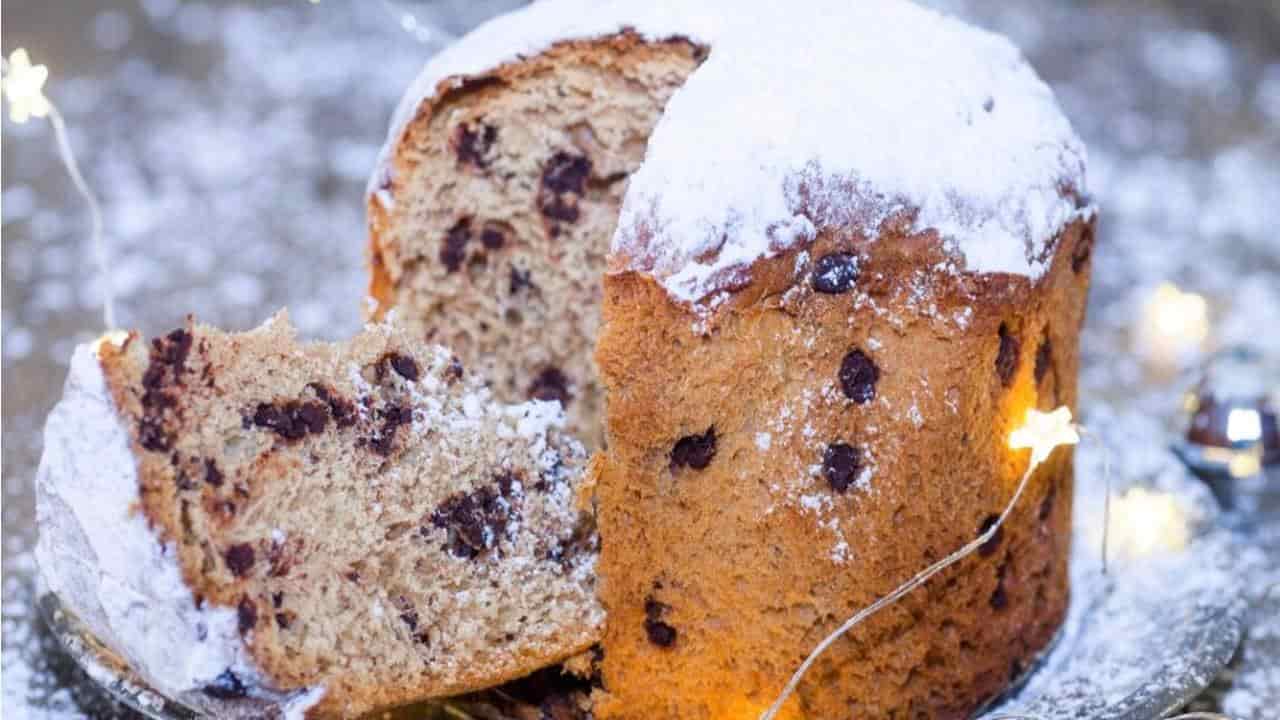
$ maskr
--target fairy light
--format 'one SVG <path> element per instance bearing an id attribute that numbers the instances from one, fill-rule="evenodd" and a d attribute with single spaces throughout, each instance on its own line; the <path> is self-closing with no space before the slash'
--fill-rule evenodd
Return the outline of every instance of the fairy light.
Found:
<path id="1" fill-rule="evenodd" d="M 801 664 L 773 704 L 760 716 L 760 720 L 774 720 L 812 665 L 837 640 L 880 610 L 892 604 L 939 573 L 976 551 L 993 537 L 999 530 L 1018 502 L 1035 470 L 1048 458 L 1054 449 L 1060 446 L 1078 444 L 1080 439 L 1079 428 L 1074 424 L 1070 409 L 1064 406 L 1047 413 L 1032 408 L 1028 410 L 1023 425 L 1012 432 L 1008 440 L 1009 447 L 1014 450 L 1029 449 L 1031 453 L 1029 462 L 1010 501 L 990 528 L 960 549 L 926 568 L 889 594 L 854 615 L 820 642 Z"/>
<path id="2" fill-rule="evenodd" d="M 103 319 L 107 329 L 115 328 L 113 295 L 107 250 L 103 234 L 101 212 L 96 198 L 82 174 L 70 143 L 65 122 L 57 107 L 44 95 L 44 87 L 49 75 L 48 66 L 31 63 L 29 55 L 25 48 L 16 48 L 7 59 L 0 57 L 0 86 L 9 105 L 9 116 L 14 123 L 23 124 L 31 118 L 49 118 L 54 134 L 59 156 L 74 185 L 87 204 L 91 223 L 90 245 L 94 253 L 103 288 Z"/>
<path id="3" fill-rule="evenodd" d="M 1185 356 L 1201 351 L 1209 335 L 1210 327 L 1207 302 L 1202 295 L 1183 291 L 1171 283 L 1162 283 L 1152 293 L 1144 307 L 1143 322 L 1138 331 L 1138 340 L 1145 353 L 1152 362 L 1161 365 L 1172 365 Z"/>
<path id="4" fill-rule="evenodd" d="M 1113 554 L 1126 562 L 1162 552 L 1181 551 L 1190 541 L 1190 521 L 1187 513 L 1172 495 L 1141 487 L 1133 487 L 1113 500 L 1114 513 L 1108 525 Z"/>
<path id="5" fill-rule="evenodd" d="M 3 81 L 3 92 L 9 103 L 11 121 L 20 124 L 25 123 L 30 117 L 45 118 L 53 107 L 43 93 L 43 87 L 48 77 L 48 68 L 43 65 L 32 65 L 28 53 L 24 47 L 14 50 L 5 62 Z"/>

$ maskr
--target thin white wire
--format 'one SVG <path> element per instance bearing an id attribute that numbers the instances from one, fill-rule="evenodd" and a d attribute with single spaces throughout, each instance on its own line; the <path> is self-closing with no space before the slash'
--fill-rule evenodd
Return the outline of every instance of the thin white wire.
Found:
<path id="1" fill-rule="evenodd" d="M 1102 451 L 1104 480 L 1104 511 L 1101 547 L 1102 574 L 1106 575 L 1108 571 L 1108 555 L 1111 511 L 1111 452 L 1109 447 L 1100 435 L 1091 432 L 1083 426 L 1077 426 L 1078 431 L 1083 435 L 1097 441 Z"/>
<path id="2" fill-rule="evenodd" d="M 94 254 L 103 292 L 103 318 L 107 330 L 114 329 L 114 295 L 109 268 L 109 256 L 103 232 L 103 225 L 100 207 L 96 198 L 82 174 L 70 143 L 65 122 L 58 108 L 46 97 L 49 108 L 49 118 L 54 132 L 57 149 L 61 160 L 77 190 L 87 203 L 90 215 L 91 226 L 90 245 Z M 0 72 L 7 74 L 10 70 L 8 61 L 0 56 Z"/>
<path id="3" fill-rule="evenodd" d="M 96 198 L 82 175 L 70 144 L 65 123 L 57 107 L 50 102 L 50 119 L 54 132 L 60 156 L 75 186 L 88 205 L 91 222 L 91 233 L 90 240 L 102 285 L 103 299 L 103 318 L 107 331 L 115 328 L 114 306 L 114 293 L 100 207 Z"/>
<path id="4" fill-rule="evenodd" d="M 1013 496 L 991 528 L 955 552 L 929 566 L 886 596 L 857 613 L 819 643 L 799 667 L 774 703 L 760 716 L 760 720 L 773 720 L 784 704 L 795 691 L 803 677 L 820 656 L 837 640 L 876 612 L 891 604 L 921 585 L 935 575 L 971 554 L 991 539 L 1001 527 L 1018 502 L 1036 468 L 1041 466 L 1042 462 L 1031 462 L 1021 478 Z"/>

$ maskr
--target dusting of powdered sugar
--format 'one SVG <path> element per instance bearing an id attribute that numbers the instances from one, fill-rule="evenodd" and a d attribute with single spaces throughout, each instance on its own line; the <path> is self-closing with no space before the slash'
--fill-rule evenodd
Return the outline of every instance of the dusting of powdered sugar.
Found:
<path id="1" fill-rule="evenodd" d="M 677 0 L 546 0 L 488 22 L 431 60 L 397 107 L 387 144 L 369 185 L 369 194 L 389 206 L 392 154 L 419 107 L 436 92 L 567 39 L 593 38 L 631 29 L 652 40 L 682 35 L 710 48 L 709 56 L 671 98 L 650 139 L 644 161 L 630 179 L 612 248 L 611 270 L 642 270 L 659 280 L 673 298 L 707 309 L 705 299 L 742 281 L 750 264 L 808 242 L 825 228 L 877 237 L 884 222 L 909 216 L 913 232 L 936 231 L 969 272 L 1012 273 L 1038 278 L 1048 266 L 1046 247 L 1067 223 L 1093 212 L 1071 195 L 1085 193 L 1085 151 L 1049 90 L 1013 45 L 1003 38 L 902 0 L 850 3 L 834 0 L 803 0 L 801 4 L 730 0 L 690 3 Z"/>
<path id="2" fill-rule="evenodd" d="M 559 402 L 534 400 L 508 405 L 497 402 L 488 387 L 476 376 L 466 375 L 461 378 L 463 385 L 456 399 L 446 392 L 450 381 L 443 378 L 454 371 L 455 362 L 450 350 L 438 344 L 427 348 L 427 371 L 414 381 L 393 373 L 387 378 L 407 392 L 412 401 L 413 413 L 412 429 L 417 434 L 424 434 L 437 427 L 446 427 L 453 433 L 477 439 L 490 430 L 496 438 L 510 444 L 517 452 L 527 451 L 529 459 L 543 471 L 549 471 L 562 462 L 562 450 L 576 456 L 585 456 L 585 451 L 579 442 L 562 433 L 566 420 L 563 408 Z M 351 363 L 347 374 L 363 396 L 369 394 L 373 387 L 364 379 L 359 363 Z M 391 332 L 392 320 L 385 320 L 368 328 Z"/>
<path id="3" fill-rule="evenodd" d="M 64 396 L 49 416 L 37 482 L 37 510 L 40 532 L 36 555 L 45 582 L 94 634 L 126 659 L 155 689 L 202 707 L 209 699 L 201 691 L 227 672 L 233 673 L 253 697 L 280 705 L 288 718 L 299 717 L 324 694 L 323 686 L 288 693 L 270 690 L 241 640 L 235 609 L 204 604 L 198 606 L 182 577 L 173 543 L 162 543 L 136 507 L 139 500 L 139 480 L 127 430 L 112 401 L 94 348 L 83 344 L 74 351 Z"/>
<path id="4" fill-rule="evenodd" d="M 870 444 L 859 447 L 861 467 L 845 492 L 836 493 L 823 473 L 822 459 L 828 444 L 810 419 L 818 407 L 840 406 L 847 402 L 831 382 L 817 389 L 807 388 L 783 400 L 775 411 L 765 416 L 754 436 L 755 448 L 783 464 L 768 484 L 771 500 L 764 510 L 765 518 L 785 508 L 797 511 L 822 531 L 830 543 L 825 554 L 835 564 L 846 564 L 855 552 L 846 538 L 845 525 L 855 514 L 859 498 L 875 493 L 873 482 L 877 467 L 874 448 Z M 876 428 L 865 428 L 864 432 L 868 438 L 877 435 Z M 782 447 L 800 447 L 800 452 L 781 452 Z"/>

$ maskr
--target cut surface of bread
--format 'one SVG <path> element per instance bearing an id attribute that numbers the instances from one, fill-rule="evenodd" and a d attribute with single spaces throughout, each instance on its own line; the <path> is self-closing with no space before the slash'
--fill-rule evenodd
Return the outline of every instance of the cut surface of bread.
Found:
<path id="1" fill-rule="evenodd" d="M 551 402 L 500 405 L 451 354 L 389 324 L 372 325 L 347 344 L 300 343 L 282 316 L 253 331 L 236 335 L 192 322 L 148 344 L 138 335 L 98 344 L 96 369 L 103 373 L 110 400 L 101 406 L 126 430 L 136 468 L 114 491 L 135 494 L 134 510 L 178 569 L 195 608 L 235 619 L 231 638 L 193 626 L 185 643 L 236 643 L 244 667 L 212 668 L 195 688 L 173 688 L 167 667 L 141 668 L 164 690 L 190 691 L 223 701 L 308 690 L 312 693 L 308 717 L 352 717 L 371 709 L 492 686 L 583 651 L 597 638 L 603 615 L 595 597 L 595 538 L 591 514 L 578 495 L 585 462 L 581 446 L 557 430 L 561 411 Z M 50 458 L 42 482 L 51 497 L 81 481 L 57 470 L 66 466 Z M 149 657 L 119 624 L 105 631 L 117 637 L 131 661 Z M 51 453 L 58 453 L 66 425 L 56 411 L 50 423 Z M 62 538 L 51 524 L 41 544 L 57 546 Z"/>
<path id="2" fill-rule="evenodd" d="M 603 443 L 603 397 L 591 355 L 601 306 L 601 280 L 628 175 L 640 165 L 649 135 L 665 103 L 704 57 L 702 49 L 684 39 L 650 43 L 631 32 L 594 42 L 566 42 L 524 62 L 503 66 L 438 96 L 419 110 L 419 118 L 399 149 L 394 185 L 415 190 L 398 194 L 388 207 L 375 197 L 370 203 L 372 294 L 382 311 L 395 306 L 398 316 L 426 338 L 447 345 L 489 382 L 496 397 L 510 402 L 533 398 L 562 401 L 569 417 L 568 429 L 592 447 Z"/>

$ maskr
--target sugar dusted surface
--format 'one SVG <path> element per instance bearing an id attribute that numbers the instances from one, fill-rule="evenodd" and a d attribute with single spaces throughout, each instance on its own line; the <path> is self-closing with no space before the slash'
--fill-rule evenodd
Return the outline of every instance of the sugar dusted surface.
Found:
<path id="1" fill-rule="evenodd" d="M 729 2 L 545 0 L 484 25 L 432 60 L 402 99 L 369 192 L 386 199 L 387 159 L 419 105 L 441 86 L 540 51 L 561 40 L 599 37 L 630 27 L 653 40 L 682 35 L 711 48 L 710 56 L 670 101 L 649 142 L 645 161 L 631 178 L 613 247 L 612 270 L 639 269 L 658 278 L 674 298 L 694 304 L 733 284 L 752 262 L 809 240 L 825 228 L 844 229 L 874 238 L 885 221 L 910 216 L 913 232 L 937 231 L 963 268 L 978 273 L 1014 273 L 1036 278 L 1045 270 L 1044 247 L 1064 225 L 1092 208 L 1079 208 L 1063 189 L 1085 193 L 1085 151 L 1048 89 L 1009 41 L 901 0 L 860 3 L 808 0 L 801 3 Z"/>
<path id="2" fill-rule="evenodd" d="M 64 397 L 49 417 L 37 485 L 40 528 L 37 558 L 45 583 L 101 639 L 126 658 L 151 685 L 172 697 L 187 697 L 199 702 L 199 691 L 229 669 L 269 700 L 284 702 L 295 718 L 323 696 L 323 686 L 288 694 L 262 689 L 264 684 L 241 640 L 235 609 L 198 605 L 182 578 L 173 544 L 160 542 L 137 509 L 139 481 L 128 434 L 115 409 L 94 349 L 84 344 L 75 351 Z"/>

